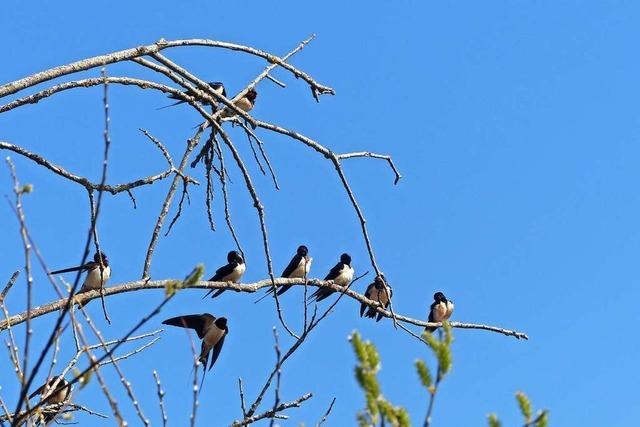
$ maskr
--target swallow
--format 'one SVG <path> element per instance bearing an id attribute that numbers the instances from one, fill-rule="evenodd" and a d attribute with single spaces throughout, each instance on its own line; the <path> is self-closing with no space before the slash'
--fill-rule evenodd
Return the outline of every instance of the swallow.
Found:
<path id="1" fill-rule="evenodd" d="M 254 88 L 250 88 L 247 92 L 243 97 L 234 102 L 234 105 L 239 109 L 245 112 L 250 112 L 254 107 L 257 96 L 257 92 Z M 227 108 L 221 112 L 221 118 L 227 118 L 232 117 L 237 115 L 236 112 L 228 108 Z"/>
<path id="2" fill-rule="evenodd" d="M 209 281 L 238 283 L 246 269 L 246 265 L 240 253 L 236 251 L 230 251 L 227 256 L 228 264 L 225 265 L 216 270 L 215 275 L 209 279 Z M 226 289 L 218 289 L 211 297 L 215 298 L 224 292 Z M 211 289 L 205 296 L 205 297 L 212 293 L 215 290 Z"/>
<path id="3" fill-rule="evenodd" d="M 345 288 L 350 284 L 353 279 L 354 274 L 354 270 L 351 266 L 351 259 L 350 255 L 343 253 L 340 258 L 340 260 L 330 271 L 324 280 L 331 280 L 338 285 Z M 328 288 L 320 287 L 310 297 L 310 299 L 314 299 L 318 302 L 330 296 L 334 291 Z"/>
<path id="4" fill-rule="evenodd" d="M 205 370 L 211 352 L 213 349 L 208 370 L 212 368 L 219 356 L 223 346 L 225 338 L 228 333 L 227 319 L 223 317 L 218 318 L 208 313 L 203 314 L 185 315 L 172 318 L 163 321 L 162 324 L 187 328 L 195 330 L 198 336 L 202 340 L 199 360 Z"/>
<path id="5" fill-rule="evenodd" d="M 380 308 L 386 309 L 389 305 L 393 292 L 390 286 L 386 284 L 386 280 L 382 274 L 375 278 L 374 282 L 369 285 L 366 289 L 364 296 L 373 301 L 380 303 Z M 368 306 L 366 317 L 371 318 L 377 317 L 376 322 L 380 321 L 383 315 L 377 311 L 374 307 L 370 306 L 363 302 L 360 309 L 360 316 L 363 316 Z"/>
<path id="6" fill-rule="evenodd" d="M 208 82 L 208 84 L 213 91 L 214 92 L 225 97 L 227 96 L 225 88 L 222 82 Z M 185 103 L 186 101 L 180 99 L 180 97 L 174 94 L 169 94 L 167 98 L 179 100 L 177 102 L 160 108 L 158 109 L 162 109 Z M 196 96 L 195 90 L 189 89 L 185 91 L 182 93 L 192 97 Z M 203 103 L 206 105 L 211 105 L 211 103 L 204 101 Z"/>
<path id="7" fill-rule="evenodd" d="M 49 379 L 47 383 L 41 386 L 32 393 L 28 398 L 31 399 L 40 393 L 42 401 L 43 399 L 47 405 L 55 405 L 69 402 L 71 397 L 72 387 L 66 379 L 62 376 L 57 376 Z M 47 424 L 55 419 L 59 412 L 54 413 L 50 412 L 43 412 L 43 421 Z M 53 390 L 58 390 L 58 391 L 52 394 Z"/>
<path id="8" fill-rule="evenodd" d="M 452 314 L 454 309 L 454 305 L 453 301 L 447 299 L 442 292 L 436 292 L 434 295 L 434 302 L 431 304 L 428 318 L 428 322 L 441 322 L 449 319 Z M 438 328 L 436 327 L 425 327 L 425 331 L 432 333 Z"/>
<path id="9" fill-rule="evenodd" d="M 257 97 L 257 91 L 251 87 L 243 97 L 234 102 L 234 105 L 241 110 L 248 112 L 252 110 L 255 104 L 255 101 Z M 202 148 L 190 165 L 194 169 L 205 155 L 211 151 L 213 147 L 210 139 Z M 225 106 L 225 108 L 220 115 L 221 119 L 231 118 L 237 115 L 235 111 Z M 212 130 L 212 139 L 216 132 L 215 127 Z M 210 125 L 206 122 L 206 126 Z"/>
<path id="10" fill-rule="evenodd" d="M 107 256 L 102 252 L 96 252 L 93 258 L 93 261 L 80 266 L 54 271 L 50 273 L 51 275 L 77 271 L 86 271 L 87 275 L 81 288 L 78 293 L 86 292 L 92 290 L 101 289 L 106 283 L 110 277 L 111 271 Z M 100 268 L 100 261 L 101 259 L 103 268 Z"/>
<path id="11" fill-rule="evenodd" d="M 304 278 L 308 276 L 312 264 L 313 258 L 308 255 L 308 249 L 305 245 L 301 245 L 297 249 L 296 253 L 282 273 L 280 277 L 285 278 Z M 280 296 L 292 287 L 294 285 L 283 285 L 276 295 Z M 267 290 L 266 294 L 273 294 L 273 287 Z"/>

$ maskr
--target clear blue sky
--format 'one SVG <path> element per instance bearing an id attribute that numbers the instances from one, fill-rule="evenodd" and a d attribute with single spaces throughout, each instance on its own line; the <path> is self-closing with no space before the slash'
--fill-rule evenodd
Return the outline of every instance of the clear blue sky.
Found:
<path id="1" fill-rule="evenodd" d="M 254 116 L 302 131 L 338 152 L 366 149 L 393 155 L 405 178 L 394 188 L 391 173 L 381 161 L 351 160 L 344 166 L 368 219 L 379 262 L 395 289 L 395 307 L 400 313 L 424 318 L 434 290 L 441 290 L 456 302 L 455 320 L 492 324 L 524 331 L 532 338 L 526 342 L 482 331 L 456 331 L 453 371 L 440 388 L 433 425 L 445 427 L 483 425 L 487 414 L 496 411 L 507 425 L 517 425 L 514 391 L 526 390 L 536 406 L 550 408 L 552 426 L 629 426 L 638 419 L 636 302 L 640 296 L 637 261 L 640 247 L 639 137 L 640 62 L 637 58 L 640 10 L 637 2 L 562 1 L 368 2 L 366 8 L 346 2 L 325 2 L 312 7 L 298 2 L 192 2 L 189 7 L 167 1 L 118 7 L 112 2 L 47 2 L 36 5 L 4 0 L 0 17 L 2 83 L 52 66 L 157 40 L 200 37 L 244 43 L 283 54 L 313 32 L 319 37 L 292 61 L 338 93 L 316 105 L 303 83 L 277 71 L 289 87 L 285 90 L 263 81 Z M 354 358 L 346 338 L 354 328 L 379 345 L 383 362 L 381 376 L 385 397 L 408 408 L 415 424 L 422 423 L 427 401 L 411 365 L 418 356 L 434 362 L 423 346 L 385 322 L 377 324 L 358 318 L 356 303 L 345 300 L 284 368 L 282 398 L 287 401 L 311 390 L 315 396 L 281 425 L 315 424 L 335 395 L 338 399 L 328 425 L 350 425 L 364 402 L 353 377 Z M 276 270 L 282 269 L 299 243 L 306 243 L 315 259 L 313 275 L 323 276 L 343 250 L 352 253 L 357 272 L 370 270 L 356 217 L 329 163 L 294 141 L 262 133 L 283 188 L 279 193 L 251 166 L 265 206 Z M 278 323 L 271 304 L 253 305 L 254 295 L 225 294 L 216 301 L 201 300 L 201 291 L 182 292 L 145 330 L 154 330 L 165 316 L 206 311 L 229 317 L 231 333 L 201 396 L 200 425 L 224 425 L 240 416 L 236 383 L 239 376 L 245 379 L 248 400 L 254 397 L 274 362 L 271 328 Z M 0 138 L 33 149 L 74 172 L 98 179 L 102 149 L 101 88 L 81 89 L 0 116 Z M 137 130 L 142 126 L 162 140 L 177 158 L 199 117 L 187 107 L 155 110 L 168 102 L 160 94 L 119 87 L 111 91 L 113 146 L 109 182 L 121 182 L 165 169 L 165 161 Z M 14 156 L 21 179 L 36 186 L 25 202 L 30 229 L 51 267 L 64 267 L 79 260 L 88 225 L 84 190 Z M 128 196 L 106 197 L 99 228 L 114 269 L 111 284 L 138 279 L 152 228 L 168 182 L 135 191 L 139 208 L 133 211 Z M 157 368 L 163 380 L 171 425 L 186 425 L 190 408 L 190 351 L 184 332 L 169 328 L 153 348 L 123 363 L 148 417 L 159 420 L 151 370 Z M 209 233 L 203 209 L 203 188 L 191 188 L 192 203 L 169 237 L 161 240 L 152 270 L 153 278 L 182 277 L 198 262 L 204 262 L 210 275 L 232 246 L 217 202 L 218 233 Z M 166 53 L 208 80 L 223 80 L 232 94 L 262 70 L 264 63 L 247 56 L 197 48 Z M 266 277 L 258 223 L 238 173 L 233 171 L 233 215 L 248 257 L 247 282 Z M 162 298 L 159 290 L 113 297 L 107 300 L 114 324 L 103 329 L 107 338 L 118 337 Z M 6 204 L 0 208 L 0 282 L 24 263 L 14 216 Z M 108 413 L 107 405 L 95 382 L 75 395 L 78 402 Z M 283 297 L 286 316 L 293 325 L 301 323 L 300 290 L 295 288 Z M 35 302 L 48 302 L 55 296 L 40 271 L 36 274 Z M 112 376 L 114 392 L 131 425 L 138 425 L 129 401 Z M 23 279 L 8 297 L 12 312 L 24 308 Z M 0 376 L 4 396 L 15 394 L 16 381 L 7 367 Z M 146 75 L 131 65 L 109 67 L 110 75 Z M 0 169 L 0 193 L 10 193 L 10 178 L 4 164 Z M 35 321 L 36 343 L 52 320 L 51 316 Z M 89 308 L 102 326 L 98 303 Z M 245 158 L 251 159 L 247 146 L 240 141 Z M 93 419 L 90 425 L 113 425 Z M 284 347 L 292 341 L 281 334 Z"/>

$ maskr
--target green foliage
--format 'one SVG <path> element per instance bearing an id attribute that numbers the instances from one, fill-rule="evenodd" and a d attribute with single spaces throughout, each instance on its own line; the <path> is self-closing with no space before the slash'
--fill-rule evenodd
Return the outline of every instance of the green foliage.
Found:
<path id="1" fill-rule="evenodd" d="M 204 264 L 198 264 L 187 276 L 183 281 L 176 280 L 172 280 L 168 281 L 165 285 L 165 295 L 169 297 L 173 296 L 177 291 L 181 289 L 190 287 L 194 285 L 203 277 L 204 273 Z"/>
<path id="2" fill-rule="evenodd" d="M 527 423 L 531 421 L 532 413 L 532 408 L 531 403 L 527 396 L 523 392 L 519 391 L 516 394 L 516 399 L 518 403 L 521 412 Z"/>
<path id="3" fill-rule="evenodd" d="M 32 192 L 34 188 L 32 184 L 27 184 L 23 186 L 17 191 L 21 194 L 27 194 Z"/>
<path id="4" fill-rule="evenodd" d="M 490 427 L 501 427 L 501 424 L 496 414 L 490 414 L 488 417 L 488 422 Z"/>
<path id="5" fill-rule="evenodd" d="M 381 392 L 381 388 L 377 378 L 377 374 L 381 367 L 379 354 L 374 344 L 369 341 L 363 341 L 358 332 L 354 332 L 350 338 L 351 343 L 357 360 L 357 364 L 355 368 L 355 376 L 359 385 L 364 391 L 366 402 L 366 408 L 356 414 L 357 422 L 360 427 L 368 427 L 377 425 L 380 421 L 384 421 L 394 427 L 409 427 L 411 424 L 408 412 L 402 406 L 394 406 L 392 403 L 385 399 Z"/>
<path id="6" fill-rule="evenodd" d="M 538 416 L 534 425 L 536 427 L 548 427 L 548 412 L 549 411 L 545 410 L 540 412 Z"/>
<path id="7" fill-rule="evenodd" d="M 90 370 L 86 372 L 81 376 L 79 376 L 82 372 L 78 369 L 74 367 L 73 372 L 76 377 L 78 377 L 79 375 L 78 384 L 80 385 L 80 389 L 82 389 L 88 385 L 91 379 L 93 371 L 93 369 Z"/>
<path id="8" fill-rule="evenodd" d="M 431 392 L 433 382 L 431 374 L 425 362 L 418 358 L 415 362 L 416 371 L 422 384 L 425 388 Z"/>
<path id="9" fill-rule="evenodd" d="M 434 353 L 438 363 L 438 369 L 436 383 L 440 382 L 444 377 L 452 369 L 452 359 L 451 346 L 453 339 L 452 329 L 449 323 L 446 321 L 442 323 L 442 329 L 444 332 L 443 338 L 439 340 L 430 333 L 426 331 L 423 333 L 423 337 Z"/>
<path id="10" fill-rule="evenodd" d="M 539 410 L 534 419 L 533 414 L 533 408 L 530 399 L 522 392 L 518 391 L 515 395 L 520 411 L 524 418 L 524 427 L 548 427 L 548 416 L 549 414 L 547 410 Z M 491 413 L 489 416 L 489 423 L 490 427 L 500 427 L 501 425 L 496 415 Z"/>

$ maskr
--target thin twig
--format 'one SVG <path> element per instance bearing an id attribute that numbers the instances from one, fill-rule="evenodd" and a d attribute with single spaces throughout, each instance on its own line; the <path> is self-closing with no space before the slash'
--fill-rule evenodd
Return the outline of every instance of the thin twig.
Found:
<path id="1" fill-rule="evenodd" d="M 153 370 L 153 375 L 156 382 L 158 400 L 163 422 L 163 427 L 167 426 L 168 419 L 167 414 L 165 409 L 164 400 L 165 393 L 162 388 L 159 376 L 156 370 Z"/>

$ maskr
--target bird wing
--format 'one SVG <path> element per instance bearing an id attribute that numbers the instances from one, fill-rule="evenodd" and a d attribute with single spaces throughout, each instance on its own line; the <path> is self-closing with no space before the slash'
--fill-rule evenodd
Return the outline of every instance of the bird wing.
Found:
<path id="1" fill-rule="evenodd" d="M 98 264 L 92 261 L 80 266 L 63 269 L 50 272 L 50 274 L 59 274 L 76 271 L 84 271 L 97 267 Z"/>
<path id="2" fill-rule="evenodd" d="M 344 265 L 342 262 L 338 262 L 330 271 L 324 280 L 332 280 L 334 279 L 340 274 L 344 267 Z"/>
<path id="3" fill-rule="evenodd" d="M 237 265 L 238 264 L 234 262 L 225 265 L 216 270 L 216 271 L 215 275 L 208 281 L 223 281 L 223 278 L 229 275 L 234 269 Z"/>
<path id="4" fill-rule="evenodd" d="M 166 320 L 162 322 L 163 324 L 180 327 L 194 329 L 200 339 L 202 339 L 211 323 L 215 320 L 215 317 L 207 313 L 200 315 L 187 315 L 174 317 Z"/>
<path id="5" fill-rule="evenodd" d="M 209 370 L 211 370 L 211 369 L 218 358 L 222 349 L 224 342 L 226 336 L 228 332 L 228 329 L 225 329 L 225 333 L 218 341 L 213 348 Z"/>
<path id="6" fill-rule="evenodd" d="M 300 263 L 302 259 L 302 255 L 296 254 L 291 260 L 281 275 L 281 277 L 285 278 L 289 278 L 289 277 L 293 271 L 297 268 Z"/>
<path id="7" fill-rule="evenodd" d="M 375 283 L 371 283 L 367 288 L 364 294 L 365 298 L 371 299 L 371 295 L 375 286 Z M 367 307 L 367 303 L 362 302 L 361 305 L 360 312 L 360 316 L 362 317 Z"/>
<path id="8" fill-rule="evenodd" d="M 44 384 L 37 389 L 31 394 L 30 394 L 28 398 L 30 399 L 37 395 L 42 393 L 44 391 L 45 387 L 46 384 Z"/>

